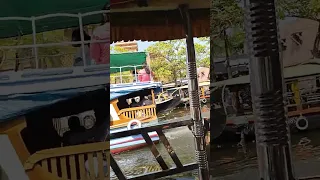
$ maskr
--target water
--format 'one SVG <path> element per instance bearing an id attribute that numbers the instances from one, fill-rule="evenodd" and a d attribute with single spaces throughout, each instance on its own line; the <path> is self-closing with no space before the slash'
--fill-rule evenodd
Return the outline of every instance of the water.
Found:
<path id="1" fill-rule="evenodd" d="M 211 154 L 214 159 L 210 171 L 214 180 L 227 180 L 232 179 L 243 180 L 258 179 L 258 177 L 255 144 L 254 141 L 248 143 L 248 152 L 245 154 L 242 149 L 235 144 L 226 144 L 220 147 L 215 148 Z M 320 166 L 320 139 L 318 131 L 311 132 L 294 134 L 292 137 L 292 151 L 295 168 L 296 176 L 300 177 L 305 176 L 312 176 L 320 174 L 318 170 Z M 161 170 L 148 147 L 134 151 L 126 152 L 114 156 L 119 165 L 127 176 L 135 176 L 150 172 Z M 176 152 L 183 164 L 191 163 L 195 161 L 194 146 L 194 142 L 193 137 L 190 131 L 187 127 L 182 127 L 180 128 L 172 129 L 165 132 L 166 136 Z M 159 115 L 160 119 L 171 119 L 175 117 L 181 117 L 189 114 L 189 109 L 179 108 L 170 113 Z M 196 179 L 196 170 L 171 177 L 162 178 L 167 180 L 174 179 L 178 179 L 182 177 L 190 179 Z M 174 164 L 162 144 L 158 144 L 157 147 L 167 164 L 172 165 Z M 114 174 L 111 172 L 111 179 L 116 179 Z"/>

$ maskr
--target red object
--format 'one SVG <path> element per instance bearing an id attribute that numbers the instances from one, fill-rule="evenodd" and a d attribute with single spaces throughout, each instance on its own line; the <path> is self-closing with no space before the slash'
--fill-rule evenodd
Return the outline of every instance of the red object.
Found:
<path id="1" fill-rule="evenodd" d="M 92 38 L 94 40 L 103 40 L 107 42 L 105 43 L 92 43 L 90 46 L 90 52 L 91 58 L 95 60 L 97 64 L 110 64 L 110 24 L 108 23 L 105 24 L 96 28 L 93 33 Z"/>
<path id="2" fill-rule="evenodd" d="M 139 82 L 150 82 L 151 80 L 151 76 L 153 76 L 153 74 L 154 73 L 150 72 L 151 74 L 146 73 L 145 69 L 143 69 L 139 71 L 138 74 L 138 78 Z"/>
<path id="3" fill-rule="evenodd" d="M 112 154 L 118 154 L 122 152 L 134 150 L 147 146 L 147 144 L 145 143 L 141 143 L 143 144 L 138 144 L 130 146 L 117 148 L 116 149 L 112 149 L 110 150 Z M 134 139 L 121 142 L 113 144 L 110 146 L 121 144 L 137 141 L 145 139 L 142 137 L 139 138 L 136 138 Z M 151 139 L 158 136 L 157 134 L 153 134 L 155 135 L 150 135 L 150 137 Z M 155 141 L 152 141 L 156 144 L 159 143 L 159 140 Z"/>

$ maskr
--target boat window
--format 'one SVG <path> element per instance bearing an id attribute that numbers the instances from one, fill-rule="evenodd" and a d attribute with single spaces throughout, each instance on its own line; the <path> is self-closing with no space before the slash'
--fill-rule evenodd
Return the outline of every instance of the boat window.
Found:
<path id="1" fill-rule="evenodd" d="M 225 98 L 224 96 L 225 102 L 225 108 L 227 112 L 227 115 L 241 115 L 245 114 L 252 113 L 252 104 L 250 90 L 250 86 L 249 84 L 247 85 L 238 85 L 227 87 L 225 90 Z"/>
<path id="2" fill-rule="evenodd" d="M 75 116 L 79 118 L 80 124 L 80 125 L 86 129 L 90 129 L 95 125 L 96 121 L 96 120 L 93 109 L 82 113 L 64 117 L 60 118 L 54 118 L 52 119 L 55 129 L 58 133 L 60 137 L 62 137 L 64 133 L 70 130 L 68 123 L 68 121 L 71 117 Z"/>
<path id="3" fill-rule="evenodd" d="M 134 107 L 140 107 L 144 105 L 145 104 L 144 102 L 148 101 L 150 98 L 152 101 L 151 91 L 150 89 L 146 89 L 144 90 L 138 91 L 125 96 L 120 97 L 119 96 L 117 105 L 120 110 L 123 109 Z M 149 104 L 151 103 L 146 103 Z M 146 98 L 147 97 L 149 98 Z"/>
<path id="4" fill-rule="evenodd" d="M 110 126 L 110 115 L 108 111 L 104 108 L 109 106 L 109 101 L 104 100 L 109 98 L 106 92 L 103 88 L 102 90 L 86 93 L 85 95 L 70 99 L 67 101 L 60 102 L 48 107 L 43 108 L 31 113 L 26 116 L 27 127 L 21 131 L 21 135 L 24 141 L 26 146 L 31 154 L 41 150 L 53 148 L 61 147 L 62 143 L 62 138 L 64 133 L 69 130 L 68 120 L 71 116 L 75 116 L 79 118 L 80 124 L 82 126 L 87 130 L 96 129 L 94 128 L 102 127 L 93 134 L 95 140 L 99 139 L 103 139 L 103 133 L 99 132 L 107 132 Z"/>

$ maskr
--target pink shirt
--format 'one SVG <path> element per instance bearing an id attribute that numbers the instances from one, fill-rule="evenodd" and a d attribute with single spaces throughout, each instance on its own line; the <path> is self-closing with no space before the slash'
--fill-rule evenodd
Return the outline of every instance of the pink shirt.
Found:
<path id="1" fill-rule="evenodd" d="M 152 73 L 151 71 L 151 75 L 146 73 L 147 72 L 143 69 L 141 70 L 140 70 L 138 74 L 138 78 L 139 82 L 147 82 L 151 81 L 151 77 L 149 77 L 153 74 Z"/>
<path id="2" fill-rule="evenodd" d="M 93 33 L 92 38 L 94 40 L 104 40 L 107 42 L 105 43 L 92 43 L 90 46 L 90 54 L 92 59 L 98 64 L 110 64 L 110 23 L 107 23 L 103 25 L 96 28 Z"/>

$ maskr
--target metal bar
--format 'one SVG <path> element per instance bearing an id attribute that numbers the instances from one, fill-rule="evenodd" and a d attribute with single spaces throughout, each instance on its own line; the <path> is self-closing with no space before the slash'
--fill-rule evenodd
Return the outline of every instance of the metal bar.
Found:
<path id="1" fill-rule="evenodd" d="M 163 170 L 165 170 L 169 169 L 169 168 L 162 157 L 160 153 L 157 149 L 155 145 L 151 139 L 147 132 L 146 133 L 145 131 L 141 133 L 143 137 L 151 151 L 157 161 Z"/>
<path id="2" fill-rule="evenodd" d="M 174 175 L 180 173 L 186 172 L 194 170 L 198 168 L 198 164 L 197 163 L 194 163 L 185 165 L 181 168 L 177 168 L 169 169 L 165 171 L 154 172 L 145 174 L 140 176 L 136 176 L 131 178 L 128 178 L 128 180 L 148 180 L 155 179 L 167 176 Z"/>
<path id="3" fill-rule="evenodd" d="M 48 18 L 57 17 L 72 17 L 76 18 L 79 17 L 79 14 L 61 13 L 57 13 L 53 14 L 49 14 L 41 16 L 33 17 L 36 19 L 34 20 L 39 20 Z M 32 17 L 0 17 L 0 21 L 10 21 L 14 20 L 23 21 L 32 21 Z M 80 14 L 82 17 L 94 15 L 99 14 L 110 13 L 110 10 L 100 10 L 98 11 L 94 11 L 86 13 Z"/>
<path id="4" fill-rule="evenodd" d="M 191 120 L 186 120 L 182 121 L 170 121 L 166 122 L 156 125 L 147 127 L 143 127 L 138 129 L 132 129 L 127 131 L 117 132 L 110 134 L 110 139 L 116 139 L 118 138 L 141 134 L 141 131 L 147 131 L 149 132 L 156 131 L 159 129 L 169 129 L 183 126 L 187 126 L 192 125 L 193 121 Z"/>
<path id="5" fill-rule="evenodd" d="M 196 159 L 199 166 L 198 171 L 199 169 L 199 180 L 209 180 L 209 171 L 207 155 L 206 151 L 206 147 L 204 129 L 204 123 L 201 114 L 199 94 L 198 90 L 199 90 L 198 84 L 195 53 L 193 38 L 193 35 L 191 21 L 189 14 L 189 9 L 188 5 L 180 5 L 179 7 L 184 24 L 186 36 L 187 52 L 188 77 L 189 81 L 188 86 L 190 100 L 190 109 L 191 117 L 194 121 L 194 126 L 193 131 L 195 139 L 195 149 Z"/>
<path id="6" fill-rule="evenodd" d="M 27 48 L 42 47 L 46 47 L 59 46 L 76 45 L 80 44 L 83 42 L 61 42 L 59 43 L 53 43 L 37 44 L 24 45 L 10 46 L 0 46 L 0 49 L 18 49 Z M 108 41 L 104 40 L 92 40 L 88 41 L 84 41 L 83 43 L 106 43 Z"/>
<path id="7" fill-rule="evenodd" d="M 122 68 L 120 66 L 120 83 L 122 83 Z"/>
<path id="8" fill-rule="evenodd" d="M 35 46 L 37 42 L 36 32 L 36 28 L 35 19 L 34 17 L 30 18 L 32 19 L 32 29 L 33 45 Z M 33 47 L 33 56 L 35 57 L 36 69 L 40 68 L 39 67 L 38 55 L 38 51 L 37 47 Z"/>
<path id="9" fill-rule="evenodd" d="M 117 163 L 114 159 L 112 155 L 110 153 L 110 164 L 114 172 L 118 178 L 120 180 L 127 180 L 127 179 Z"/>
<path id="10" fill-rule="evenodd" d="M 295 180 L 292 166 L 290 136 L 286 120 L 284 104 L 283 86 L 284 82 L 282 68 L 282 60 L 280 59 L 276 13 L 274 0 L 245 0 L 246 14 L 246 25 L 247 45 L 250 57 L 250 73 L 251 91 L 254 113 L 258 119 L 255 122 L 255 127 L 258 161 L 260 176 L 260 180 Z"/>
<path id="11" fill-rule="evenodd" d="M 137 66 L 134 66 L 135 70 L 135 75 L 134 73 L 135 77 L 135 82 L 138 82 L 137 71 Z"/>
<path id="12" fill-rule="evenodd" d="M 82 53 L 83 59 L 82 57 L 83 62 L 83 66 L 86 67 L 87 64 L 85 63 L 87 63 L 85 51 L 84 42 L 84 35 L 83 24 L 81 15 L 80 13 L 78 14 L 79 18 L 79 26 L 80 30 L 81 44 Z"/>
<path id="13" fill-rule="evenodd" d="M 163 130 L 158 130 L 156 131 L 161 141 L 164 145 L 168 153 L 171 157 L 174 162 L 178 168 L 182 168 L 183 166 L 183 165 L 179 159 L 173 148 L 170 144 L 168 140 L 162 131 Z"/>

